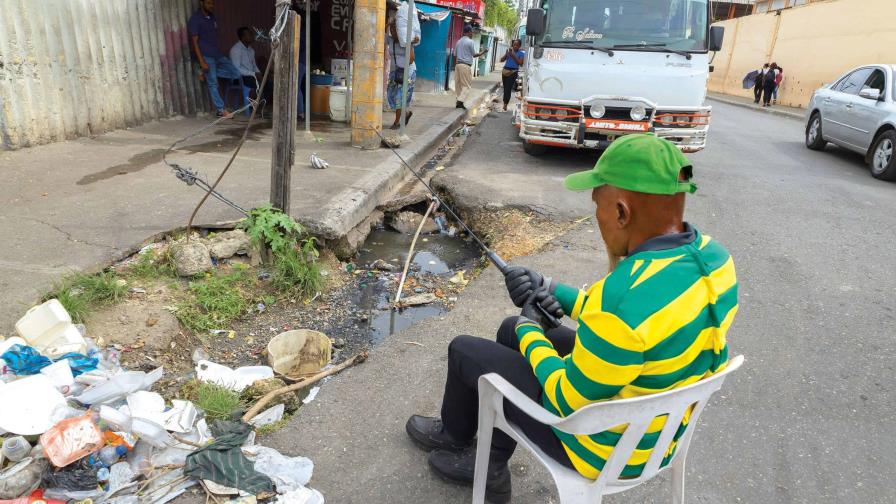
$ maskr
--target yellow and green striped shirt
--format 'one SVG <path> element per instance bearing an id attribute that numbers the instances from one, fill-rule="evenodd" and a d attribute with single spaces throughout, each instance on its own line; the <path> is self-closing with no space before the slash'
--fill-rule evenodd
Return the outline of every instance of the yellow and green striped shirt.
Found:
<path id="1" fill-rule="evenodd" d="M 684 233 L 663 236 L 647 241 L 618 265 L 614 272 L 597 282 L 586 292 L 560 284 L 554 292 L 566 312 L 578 323 L 576 342 L 571 353 L 561 358 L 536 323 L 522 322 L 516 328 L 521 351 L 529 361 L 543 388 L 543 405 L 558 416 L 566 416 L 587 405 L 599 401 L 637 397 L 691 384 L 724 368 L 728 357 L 726 334 L 737 311 L 737 282 L 732 258 L 721 245 L 687 225 Z M 625 428 L 623 424 L 595 435 L 571 435 L 555 430 L 578 473 L 596 479 Z M 622 473 L 626 477 L 638 477 L 646 463 L 664 425 L 665 415 L 653 421 Z M 677 443 L 673 442 L 665 455 L 664 466 L 672 456 Z M 674 439 L 682 434 L 689 418 L 687 413 Z"/>

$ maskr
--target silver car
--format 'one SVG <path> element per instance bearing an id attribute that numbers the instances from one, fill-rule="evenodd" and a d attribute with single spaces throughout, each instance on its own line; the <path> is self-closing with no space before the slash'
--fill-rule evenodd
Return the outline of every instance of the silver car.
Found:
<path id="1" fill-rule="evenodd" d="M 884 180 L 896 180 L 896 157 L 893 152 L 896 145 L 896 88 L 893 83 L 896 76 L 896 65 L 866 65 L 850 71 L 831 84 L 815 91 L 807 107 L 806 146 L 814 150 L 823 150 L 827 141 L 864 155 L 873 177 Z"/>

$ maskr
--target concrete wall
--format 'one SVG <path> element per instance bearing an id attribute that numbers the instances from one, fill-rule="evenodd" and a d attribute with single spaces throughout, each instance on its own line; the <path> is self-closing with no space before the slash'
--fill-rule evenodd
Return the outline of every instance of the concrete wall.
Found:
<path id="1" fill-rule="evenodd" d="M 187 42 L 186 21 L 198 5 L 194 0 L 0 0 L 0 149 L 12 149 L 61 140 L 139 124 L 145 121 L 178 114 L 191 114 L 208 109 L 207 93 L 190 60 Z"/>
<path id="2" fill-rule="evenodd" d="M 758 14 L 717 23 L 726 29 L 724 45 L 714 60 L 715 70 L 710 76 L 709 91 L 752 97 L 752 90 L 742 90 L 742 79 L 747 73 L 760 67 L 764 62 L 777 62 L 784 70 L 784 79 L 779 94 L 779 102 L 787 105 L 805 107 L 815 89 L 832 81 L 851 68 L 870 63 L 896 63 L 896 0 L 830 0 L 770 13 Z"/>

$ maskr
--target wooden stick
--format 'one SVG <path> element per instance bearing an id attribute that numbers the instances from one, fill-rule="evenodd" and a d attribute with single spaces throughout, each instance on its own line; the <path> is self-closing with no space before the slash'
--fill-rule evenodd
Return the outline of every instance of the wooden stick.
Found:
<path id="1" fill-rule="evenodd" d="M 279 388 L 268 393 L 260 398 L 247 412 L 242 418 L 242 422 L 247 422 L 257 415 L 267 404 L 275 398 L 286 393 L 298 391 L 334 374 L 338 373 L 347 368 L 363 362 L 368 358 L 368 351 L 365 350 L 351 358 L 327 370 L 321 372 L 309 378 L 287 386 Z"/>
<path id="2" fill-rule="evenodd" d="M 403 270 L 395 297 L 394 304 L 398 304 L 402 294 L 403 286 L 406 280 L 410 264 L 414 254 L 414 249 L 418 238 L 430 214 L 439 204 L 434 200 L 427 209 L 413 237 Z"/>

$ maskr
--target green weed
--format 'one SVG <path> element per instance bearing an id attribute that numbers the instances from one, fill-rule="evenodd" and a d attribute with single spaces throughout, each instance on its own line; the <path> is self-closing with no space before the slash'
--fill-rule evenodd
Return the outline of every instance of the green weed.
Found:
<path id="1" fill-rule="evenodd" d="M 109 271 L 93 275 L 78 273 L 64 278 L 55 285 L 52 291 L 43 296 L 43 301 L 55 298 L 65 307 L 74 321 L 81 324 L 89 314 L 97 308 L 121 301 L 126 295 L 128 291 L 127 285 L 118 278 L 114 272 Z"/>
<path id="2" fill-rule="evenodd" d="M 320 291 L 323 282 L 321 276 L 320 265 L 316 262 L 319 254 L 315 246 L 315 241 L 313 237 L 302 241 L 301 248 L 293 247 L 275 256 L 273 267 L 274 271 L 272 285 L 278 290 L 292 294 L 308 296 Z"/>
<path id="3" fill-rule="evenodd" d="M 166 277 L 176 277 L 175 268 L 169 251 L 166 248 L 163 253 L 159 253 L 155 250 L 150 250 L 140 255 L 137 261 L 128 266 L 127 270 L 127 274 L 132 277 L 145 280 Z"/>
<path id="4" fill-rule="evenodd" d="M 260 247 L 268 245 L 276 256 L 293 247 L 304 230 L 301 225 L 288 215 L 268 204 L 267 205 L 250 210 L 248 216 L 238 226 L 245 230 L 254 245 Z"/>
<path id="5" fill-rule="evenodd" d="M 191 401 L 204 411 L 208 420 L 230 420 L 234 412 L 245 406 L 241 400 L 239 393 L 217 384 L 192 380 L 184 385 L 182 392 L 184 398 Z"/>
<path id="6" fill-rule="evenodd" d="M 248 286 L 250 279 L 242 272 L 236 272 L 227 275 L 213 276 L 191 282 L 188 287 L 190 297 L 178 304 L 176 315 L 182 325 L 196 333 L 205 333 L 213 329 L 223 329 L 246 312 L 250 304 L 248 297 L 242 290 Z"/>

